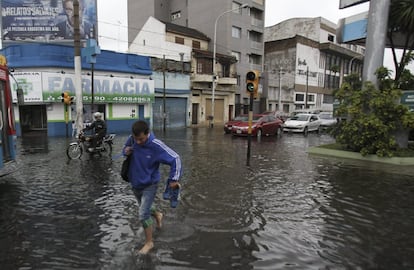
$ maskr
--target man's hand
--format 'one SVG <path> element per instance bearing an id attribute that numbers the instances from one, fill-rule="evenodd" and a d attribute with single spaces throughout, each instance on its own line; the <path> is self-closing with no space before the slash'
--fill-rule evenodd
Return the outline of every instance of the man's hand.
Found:
<path id="1" fill-rule="evenodd" d="M 180 185 L 178 181 L 171 181 L 170 184 L 170 188 L 173 189 L 180 188 Z"/>
<path id="2" fill-rule="evenodd" d="M 132 153 L 132 149 L 134 149 L 130 146 L 126 146 L 124 150 L 125 155 L 130 155 Z"/>

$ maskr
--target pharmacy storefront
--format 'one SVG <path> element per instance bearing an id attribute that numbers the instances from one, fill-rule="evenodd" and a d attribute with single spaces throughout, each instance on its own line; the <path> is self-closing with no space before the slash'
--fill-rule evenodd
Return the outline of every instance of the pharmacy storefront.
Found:
<path id="1" fill-rule="evenodd" d="M 67 131 L 71 135 L 72 121 L 76 119 L 76 108 L 77 98 L 75 88 L 75 74 L 70 74 L 74 70 L 39 71 L 32 70 L 11 73 L 13 100 L 15 104 L 15 112 L 18 128 L 22 134 L 35 131 L 47 131 L 48 136 L 65 136 Z M 151 122 L 152 108 L 155 97 L 153 80 L 142 78 L 135 78 L 131 75 L 119 74 L 104 75 L 100 74 L 94 74 L 93 87 L 94 91 L 92 93 L 92 78 L 91 73 L 82 75 L 82 88 L 83 118 L 86 123 L 92 121 L 92 114 L 97 111 L 102 112 L 108 124 L 109 132 L 121 133 L 129 131 L 132 122 L 138 119 L 144 119 Z M 24 104 L 17 106 L 17 87 L 23 88 Z M 69 105 L 64 105 L 62 95 L 65 91 L 71 97 L 73 104 Z"/>

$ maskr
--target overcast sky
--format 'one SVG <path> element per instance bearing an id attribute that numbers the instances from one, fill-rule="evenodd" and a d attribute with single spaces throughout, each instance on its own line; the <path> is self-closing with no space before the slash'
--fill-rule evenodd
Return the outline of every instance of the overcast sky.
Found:
<path id="1" fill-rule="evenodd" d="M 265 26 L 271 26 L 287 19 L 298 17 L 322 17 L 334 23 L 338 23 L 339 19 L 354 15 L 363 12 L 368 11 L 369 7 L 369 2 L 344 9 L 339 9 L 339 0 L 266 0 Z"/>
<path id="2" fill-rule="evenodd" d="M 339 19 L 368 11 L 369 7 L 369 2 L 364 3 L 356 6 L 339 10 L 339 4 L 340 0 L 266 0 L 265 26 L 271 26 L 289 18 L 302 17 L 322 17 L 334 23 L 338 23 Z M 127 0 L 117 0 L 114 7 L 114 1 L 106 0 L 97 0 L 98 4 L 98 15 L 100 40 L 100 45 L 102 49 L 126 52 L 127 50 Z M 385 56 L 384 65 L 393 70 L 393 63 L 390 56 L 389 50 L 387 50 Z"/>

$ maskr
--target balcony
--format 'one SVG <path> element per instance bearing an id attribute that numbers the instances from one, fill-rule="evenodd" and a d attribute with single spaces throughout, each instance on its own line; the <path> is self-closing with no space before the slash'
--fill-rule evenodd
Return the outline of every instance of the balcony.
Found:
<path id="1" fill-rule="evenodd" d="M 212 82 L 212 75 L 210 74 L 192 74 L 191 76 L 191 80 L 194 82 Z"/>
<path id="2" fill-rule="evenodd" d="M 260 52 L 263 48 L 264 44 L 261 42 L 254 41 L 250 41 L 250 45 L 252 49 L 260 50 Z"/>
<path id="3" fill-rule="evenodd" d="M 211 83 L 212 81 L 212 75 L 206 74 L 193 74 L 191 77 L 191 81 L 195 83 Z M 219 77 L 217 83 L 217 85 L 236 85 L 237 83 L 237 78 L 227 77 Z"/>
<path id="4" fill-rule="evenodd" d="M 236 85 L 237 83 L 237 78 L 225 77 L 221 77 L 223 78 L 219 78 L 218 83 L 218 84 L 227 85 Z"/>

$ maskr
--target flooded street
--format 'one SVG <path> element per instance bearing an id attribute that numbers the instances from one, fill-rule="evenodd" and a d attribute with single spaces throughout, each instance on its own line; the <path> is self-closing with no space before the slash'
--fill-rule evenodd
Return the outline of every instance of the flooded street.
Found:
<path id="1" fill-rule="evenodd" d="M 114 159 L 82 156 L 82 160 L 67 161 L 65 150 L 69 140 L 65 138 L 19 138 L 18 149 L 21 166 L 19 172 L 0 178 L 0 269 L 273 269 L 414 269 L 414 168 L 399 167 L 307 155 L 307 147 L 333 142 L 328 135 L 311 134 L 307 137 L 297 134 L 263 138 L 259 141 L 253 138 L 250 167 L 246 167 L 247 139 L 224 135 L 221 128 L 211 129 L 205 128 L 155 132 L 156 136 L 164 141 L 181 155 L 184 169 L 182 199 L 177 209 L 170 209 L 168 201 L 156 200 L 164 213 L 163 228 L 154 233 L 155 247 L 148 256 L 134 256 L 130 249 L 141 247 L 145 236 L 137 217 L 137 204 L 128 184 L 123 181 L 119 174 L 122 159 L 118 157 L 128 135 L 119 135 L 115 138 Z M 169 167 L 162 167 L 164 177 Z"/>

